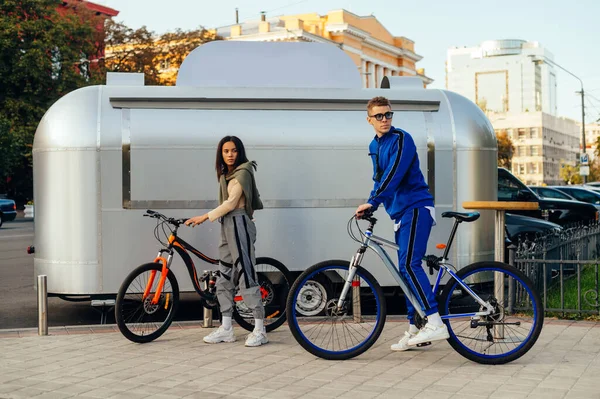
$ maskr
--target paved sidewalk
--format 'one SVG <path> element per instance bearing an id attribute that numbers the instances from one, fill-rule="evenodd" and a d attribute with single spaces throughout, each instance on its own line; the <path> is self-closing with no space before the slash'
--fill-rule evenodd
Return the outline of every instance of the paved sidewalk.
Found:
<path id="1" fill-rule="evenodd" d="M 129 342 L 110 326 L 50 330 L 49 336 L 39 337 L 36 330 L 22 331 L 0 331 L 0 398 L 66 398 L 75 396 L 89 398 L 329 398 L 481 398 L 600 398 L 600 323 L 547 321 L 540 338 L 532 350 L 522 358 L 508 365 L 486 366 L 473 363 L 461 357 L 445 341 L 428 347 L 401 353 L 390 352 L 389 346 L 396 341 L 405 328 L 405 323 L 389 322 L 376 345 L 366 353 L 352 360 L 336 362 L 319 359 L 307 353 L 296 343 L 285 325 L 269 335 L 270 344 L 257 348 L 244 348 L 245 331 L 236 327 L 237 342 L 232 344 L 207 345 L 200 339 L 210 331 L 195 325 L 175 325 L 162 337 L 151 343 L 141 345 Z"/>

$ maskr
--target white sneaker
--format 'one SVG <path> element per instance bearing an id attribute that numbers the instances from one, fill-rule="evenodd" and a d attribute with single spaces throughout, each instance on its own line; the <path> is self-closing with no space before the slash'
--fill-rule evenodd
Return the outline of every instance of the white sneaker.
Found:
<path id="1" fill-rule="evenodd" d="M 391 345 L 391 350 L 394 351 L 404 351 L 412 348 L 412 346 L 409 346 L 408 341 L 416 335 L 417 334 L 411 334 L 411 333 L 407 331 L 404 333 L 404 337 L 401 338 L 397 344 L 395 344 Z"/>
<path id="2" fill-rule="evenodd" d="M 234 328 L 226 329 L 221 325 L 219 328 L 203 338 L 204 343 L 210 343 L 215 344 L 213 343 L 228 342 L 235 342 L 236 338 L 232 329 Z"/>
<path id="3" fill-rule="evenodd" d="M 269 342 L 265 332 L 260 332 L 254 331 L 248 335 L 246 340 L 245 342 L 245 346 L 250 347 L 256 347 L 262 345 L 263 345 Z"/>
<path id="4" fill-rule="evenodd" d="M 449 335 L 446 325 L 436 326 L 427 323 L 416 335 L 408 340 L 408 346 L 414 346 L 423 343 L 433 341 L 448 339 Z"/>

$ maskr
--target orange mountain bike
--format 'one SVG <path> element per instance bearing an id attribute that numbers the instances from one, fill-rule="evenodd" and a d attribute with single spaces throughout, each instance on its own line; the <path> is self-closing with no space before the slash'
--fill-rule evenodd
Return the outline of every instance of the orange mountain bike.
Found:
<path id="1" fill-rule="evenodd" d="M 203 306 L 212 309 L 218 308 L 215 283 L 219 275 L 219 271 L 211 271 L 198 275 L 190 252 L 203 261 L 216 266 L 220 260 L 210 258 L 183 240 L 178 235 L 178 229 L 188 219 L 174 219 L 148 209 L 144 216 L 158 219 L 154 232 L 155 238 L 163 245 L 153 262 L 141 265 L 132 271 L 122 283 L 117 296 L 115 308 L 115 318 L 120 331 L 125 337 L 134 342 L 141 343 L 149 342 L 161 336 L 168 328 L 172 322 L 179 304 L 179 287 L 176 277 L 170 268 L 175 252 L 182 258 Z M 258 275 L 265 312 L 265 329 L 271 331 L 282 325 L 286 319 L 285 313 L 286 299 L 291 283 L 288 269 L 277 260 L 265 257 L 258 257 L 255 268 Z M 254 329 L 254 319 L 252 313 L 244 303 L 241 295 L 236 294 L 234 299 L 235 303 L 233 317 L 240 326 L 250 331 Z M 161 240 L 161 231 L 167 242 Z M 235 281 L 236 288 L 240 281 Z"/>

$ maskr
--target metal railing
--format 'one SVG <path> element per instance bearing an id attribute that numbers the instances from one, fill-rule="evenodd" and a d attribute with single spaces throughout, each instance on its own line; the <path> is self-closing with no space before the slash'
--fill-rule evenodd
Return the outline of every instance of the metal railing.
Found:
<path id="1" fill-rule="evenodd" d="M 588 315 L 598 315 L 600 308 L 599 274 L 600 254 L 600 224 L 596 223 L 588 225 L 577 225 L 566 228 L 562 231 L 529 237 L 509 247 L 509 262 L 521 270 L 531 279 L 542 298 L 545 310 L 549 313 Z"/>

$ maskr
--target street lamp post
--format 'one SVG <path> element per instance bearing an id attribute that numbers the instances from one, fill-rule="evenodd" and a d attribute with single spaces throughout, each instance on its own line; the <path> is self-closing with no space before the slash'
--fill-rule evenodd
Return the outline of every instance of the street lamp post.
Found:
<path id="1" fill-rule="evenodd" d="M 581 94 L 582 125 L 582 138 L 583 154 L 587 154 L 586 153 L 585 122 L 585 112 L 584 91 L 583 84 L 582 80 L 571 72 L 544 56 L 543 59 L 536 59 L 536 55 L 529 55 L 529 57 L 532 57 L 533 62 L 537 64 L 540 63 L 547 62 L 552 65 L 557 67 L 566 72 L 577 79 L 580 83 L 581 87 L 581 92 L 577 92 Z M 587 182 L 587 175 L 582 175 L 584 184 Z"/>

